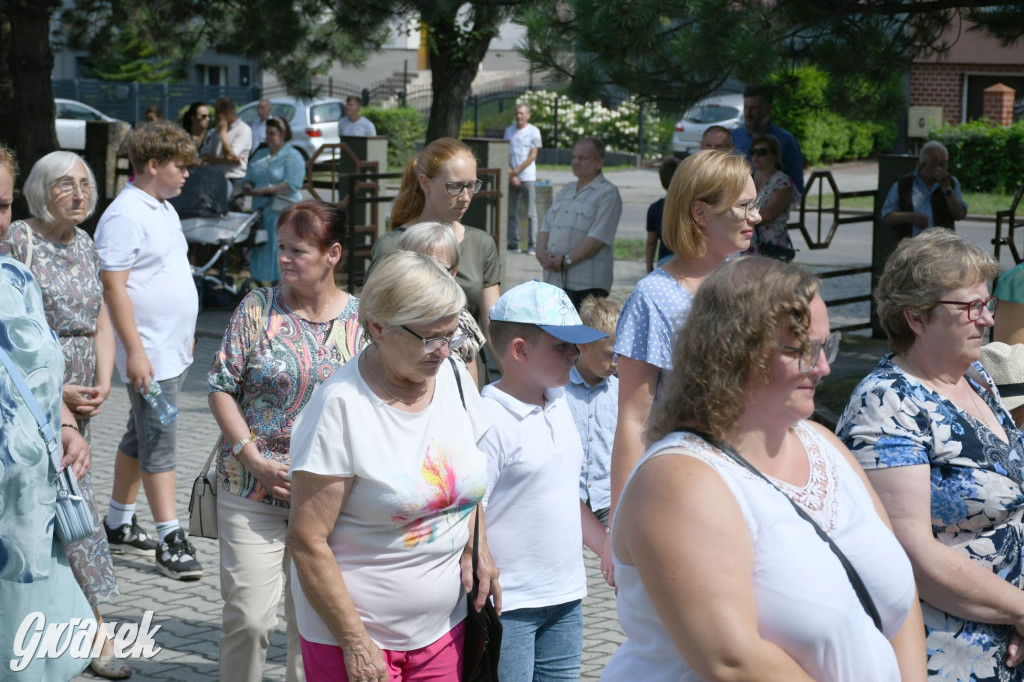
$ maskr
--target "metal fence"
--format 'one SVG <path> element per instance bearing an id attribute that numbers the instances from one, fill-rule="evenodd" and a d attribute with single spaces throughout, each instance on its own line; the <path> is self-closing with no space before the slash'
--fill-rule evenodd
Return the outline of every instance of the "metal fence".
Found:
<path id="1" fill-rule="evenodd" d="M 81 78 L 54 80 L 52 84 L 54 97 L 80 101 L 93 107 L 112 117 L 132 123 L 143 119 L 146 107 L 152 104 L 159 106 L 168 120 L 178 120 L 180 112 L 194 101 L 203 101 L 212 105 L 219 97 L 228 96 L 234 99 L 240 106 L 260 97 L 260 90 L 256 87 L 202 85 L 170 83 L 115 82 Z"/>

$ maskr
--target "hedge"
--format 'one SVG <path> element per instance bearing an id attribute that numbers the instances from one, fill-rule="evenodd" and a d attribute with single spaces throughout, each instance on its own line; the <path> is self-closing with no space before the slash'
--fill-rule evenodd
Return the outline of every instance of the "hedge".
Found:
<path id="1" fill-rule="evenodd" d="M 377 107 L 367 107 L 361 110 L 364 116 L 373 122 L 379 135 L 388 137 L 388 169 L 393 172 L 401 172 L 409 160 L 416 152 L 417 146 L 425 142 L 426 124 L 422 114 L 418 110 L 409 107 L 389 109 L 384 109 Z"/>
<path id="2" fill-rule="evenodd" d="M 772 121 L 792 133 L 799 142 L 807 163 L 813 165 L 828 161 L 865 158 L 875 151 L 889 151 L 896 136 L 898 108 L 891 102 L 902 97 L 898 78 L 866 88 L 860 83 L 833 83 L 827 73 L 813 66 L 807 65 L 776 74 L 771 80 L 776 90 Z M 854 107 L 864 118 L 854 118 L 842 112 Z"/>
<path id="3" fill-rule="evenodd" d="M 929 137 L 939 141 L 947 147 L 950 157 L 950 171 L 960 182 L 964 190 L 999 193 L 1013 193 L 1024 181 L 1024 166 L 1020 163 L 1024 155 L 1024 121 L 1020 121 L 1007 128 L 997 127 L 984 120 L 977 120 L 936 131 Z"/>

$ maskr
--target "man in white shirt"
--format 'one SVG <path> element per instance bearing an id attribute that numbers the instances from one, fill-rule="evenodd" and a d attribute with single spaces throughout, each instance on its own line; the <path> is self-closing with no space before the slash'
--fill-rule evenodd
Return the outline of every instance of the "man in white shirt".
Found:
<path id="1" fill-rule="evenodd" d="M 231 181 L 233 188 L 233 194 L 238 194 L 241 188 L 241 184 L 246 172 L 249 155 L 252 148 L 252 129 L 238 117 L 235 102 L 229 97 L 221 97 L 215 104 L 215 110 L 218 122 L 218 128 L 209 132 L 199 153 L 204 165 L 214 166 L 223 171 L 227 179 Z"/>
<path id="2" fill-rule="evenodd" d="M 255 152 L 258 147 L 266 141 L 266 124 L 272 112 L 272 107 L 270 101 L 264 98 L 260 100 L 257 105 L 257 109 L 258 119 L 251 124 L 252 136 L 251 154 Z"/>
<path id="3" fill-rule="evenodd" d="M 520 251 L 519 222 L 519 209 L 522 198 L 526 197 L 528 212 L 528 253 L 534 254 L 536 245 L 537 219 L 535 186 L 536 176 L 536 161 L 542 142 L 541 134 L 538 128 L 529 123 L 531 111 L 526 104 L 518 104 L 515 108 L 515 123 L 506 129 L 503 139 L 510 140 L 509 159 L 508 250 L 516 252 Z"/>
<path id="4" fill-rule="evenodd" d="M 604 143 L 595 138 L 585 136 L 575 146 L 572 159 L 572 170 L 578 181 L 567 184 L 558 194 L 546 215 L 538 236 L 536 257 L 544 269 L 543 275 L 544 281 L 564 289 L 577 309 L 587 296 L 606 297 L 610 293 L 613 277 L 613 259 L 612 246 L 622 210 L 622 203 L 618 189 L 600 172 L 604 162 Z"/>
<path id="5" fill-rule="evenodd" d="M 339 132 L 342 137 L 375 137 L 377 134 L 374 124 L 368 119 L 360 115 L 362 102 L 358 96 L 349 96 L 346 100 L 346 111 L 347 117 L 339 120 Z"/>

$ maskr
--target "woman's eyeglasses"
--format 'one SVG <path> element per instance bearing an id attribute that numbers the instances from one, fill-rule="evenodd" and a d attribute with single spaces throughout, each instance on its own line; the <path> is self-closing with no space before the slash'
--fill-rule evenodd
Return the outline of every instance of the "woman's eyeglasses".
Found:
<path id="1" fill-rule="evenodd" d="M 444 184 L 447 194 L 454 197 L 459 196 L 464 190 L 471 196 L 481 191 L 484 183 L 480 180 L 475 180 L 475 181 L 463 184 L 464 183 L 452 182 L 444 182 Z"/>
<path id="2" fill-rule="evenodd" d="M 993 314 L 998 301 L 997 297 L 993 296 L 983 300 L 975 300 L 967 302 L 959 301 L 941 300 L 937 302 L 941 304 L 953 305 L 967 311 L 968 321 L 974 321 L 980 318 L 985 310 Z"/>
<path id="3" fill-rule="evenodd" d="M 756 217 L 760 218 L 760 212 L 766 200 L 766 196 L 760 196 L 753 199 L 733 206 L 733 208 L 741 210 L 743 214 L 744 220 L 748 221 Z M 717 206 L 721 203 L 701 199 L 700 201 L 709 205 Z"/>
<path id="4" fill-rule="evenodd" d="M 76 190 L 80 191 L 82 196 L 86 197 L 90 195 L 93 189 L 93 185 L 86 180 L 78 183 L 70 179 L 62 179 L 54 184 L 53 188 L 57 190 L 60 195 L 74 194 Z"/>
<path id="5" fill-rule="evenodd" d="M 442 337 L 426 338 L 403 324 L 400 328 L 407 332 L 423 342 L 423 350 L 424 354 L 430 354 L 436 352 L 446 345 L 450 352 L 455 352 L 462 346 L 469 337 L 469 333 L 464 332 L 455 334 L 449 337 Z"/>
<path id="6" fill-rule="evenodd" d="M 826 362 L 830 364 L 836 359 L 841 339 L 841 333 L 837 331 L 832 333 L 823 340 L 818 339 L 810 341 L 802 347 L 779 345 L 780 349 L 798 354 L 798 369 L 801 374 L 810 374 L 817 365 L 820 355 L 824 349 Z"/>
<path id="7" fill-rule="evenodd" d="M 767 155 L 771 153 L 767 148 L 755 148 L 751 150 L 751 156 L 762 156 Z"/>

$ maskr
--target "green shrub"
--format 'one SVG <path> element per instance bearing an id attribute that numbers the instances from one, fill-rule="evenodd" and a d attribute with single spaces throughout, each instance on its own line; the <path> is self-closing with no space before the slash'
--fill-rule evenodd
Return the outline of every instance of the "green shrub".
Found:
<path id="1" fill-rule="evenodd" d="M 410 107 L 390 109 L 384 109 L 376 107 L 365 107 L 361 113 L 374 123 L 379 135 L 388 136 L 388 166 L 391 171 L 401 171 L 416 152 L 416 148 L 425 141 L 426 123 L 422 114 L 417 110 Z"/>
<path id="2" fill-rule="evenodd" d="M 1014 192 L 1024 181 L 1024 166 L 1019 165 L 1024 151 L 1024 121 L 1019 121 L 1009 128 L 996 127 L 983 119 L 942 129 L 933 133 L 930 137 L 943 143 L 950 152 L 950 172 L 956 176 L 965 190 L 989 192 Z"/>
<path id="3" fill-rule="evenodd" d="M 800 143 L 806 162 L 813 165 L 826 161 L 864 158 L 875 152 L 889 151 L 896 137 L 899 112 L 903 103 L 899 73 L 882 83 L 868 83 L 862 79 L 844 79 L 840 82 L 832 82 L 828 74 L 813 66 L 807 65 L 774 74 L 770 81 L 775 87 L 775 100 L 772 115 L 773 122 L 792 133 Z"/>

